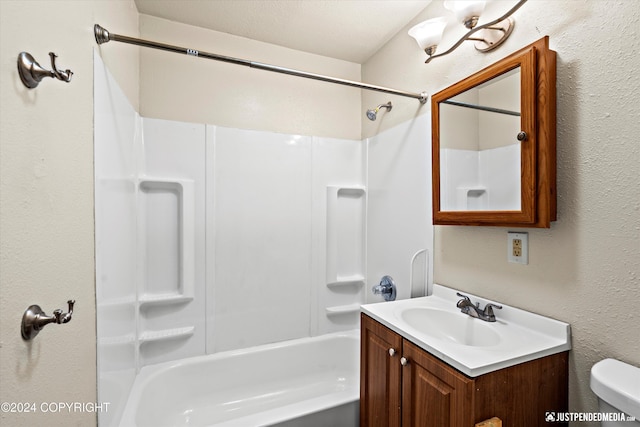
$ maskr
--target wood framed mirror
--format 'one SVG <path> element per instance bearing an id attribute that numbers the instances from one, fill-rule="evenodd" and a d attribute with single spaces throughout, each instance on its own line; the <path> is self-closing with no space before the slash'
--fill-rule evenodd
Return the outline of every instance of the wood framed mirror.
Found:
<path id="1" fill-rule="evenodd" d="M 466 225 L 550 228 L 550 222 L 556 219 L 556 52 L 549 50 L 547 36 L 488 67 L 437 93 L 432 96 L 432 148 L 433 222 L 437 225 Z"/>

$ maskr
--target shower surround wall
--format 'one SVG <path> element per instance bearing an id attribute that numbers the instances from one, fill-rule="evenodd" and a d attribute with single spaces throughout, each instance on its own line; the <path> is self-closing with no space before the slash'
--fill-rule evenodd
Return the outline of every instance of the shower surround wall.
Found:
<path id="1" fill-rule="evenodd" d="M 366 233 L 365 142 L 245 130 L 140 117 L 129 104 L 100 59 L 95 56 L 96 227 L 99 399 L 113 403 L 113 410 L 99 415 L 106 426 L 118 420 L 137 371 L 144 365 L 358 327 L 359 305 L 366 301 Z"/>
<path id="2" fill-rule="evenodd" d="M 94 51 L 94 137 L 96 284 L 98 398 L 112 403 L 112 411 L 98 414 L 100 423 L 109 426 L 120 417 L 137 371 L 138 351 L 137 340 L 137 261 L 137 174 L 141 135 L 141 123 L 140 118 L 108 71 L 98 54 Z"/>
<path id="3" fill-rule="evenodd" d="M 364 188 L 363 143 L 354 141 L 207 126 L 207 274 L 210 279 L 207 296 L 207 352 L 227 350 L 358 327 L 357 313 L 353 311 L 336 316 L 326 316 L 326 309 L 364 302 L 363 283 L 352 286 L 345 292 L 336 292 L 326 285 L 333 280 L 325 279 L 325 264 L 336 261 L 343 250 L 361 252 L 364 244 L 362 239 L 342 241 L 339 248 L 331 248 L 326 245 L 327 237 L 335 234 L 330 217 L 337 220 L 336 227 L 344 224 L 364 228 L 364 209 L 356 210 L 340 201 L 334 207 L 327 198 L 327 188 Z M 363 278 L 365 272 L 363 255 L 349 265 Z"/>

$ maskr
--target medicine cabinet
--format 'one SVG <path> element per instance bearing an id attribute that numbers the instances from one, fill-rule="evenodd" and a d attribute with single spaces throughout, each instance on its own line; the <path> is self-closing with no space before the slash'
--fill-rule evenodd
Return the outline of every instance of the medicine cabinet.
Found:
<path id="1" fill-rule="evenodd" d="M 545 37 L 432 96 L 432 148 L 433 222 L 437 225 L 463 225 L 550 228 L 550 222 L 556 220 L 556 54 L 548 48 L 548 37 Z"/>

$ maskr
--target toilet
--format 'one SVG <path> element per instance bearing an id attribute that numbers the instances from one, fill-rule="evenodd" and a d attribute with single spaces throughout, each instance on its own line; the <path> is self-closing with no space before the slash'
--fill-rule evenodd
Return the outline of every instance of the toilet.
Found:
<path id="1" fill-rule="evenodd" d="M 590 385 L 593 392 L 597 395 L 599 403 L 599 412 L 602 418 L 601 427 L 625 427 L 640 426 L 640 368 L 625 363 L 614 359 L 605 359 L 592 366 Z M 623 420 L 606 420 L 606 414 L 613 414 L 618 416 L 623 412 L 627 417 L 635 417 L 635 423 Z"/>

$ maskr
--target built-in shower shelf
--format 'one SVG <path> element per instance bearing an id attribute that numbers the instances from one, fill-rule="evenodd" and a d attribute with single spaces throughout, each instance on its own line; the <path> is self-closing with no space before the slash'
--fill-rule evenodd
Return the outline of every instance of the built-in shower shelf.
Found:
<path id="1" fill-rule="evenodd" d="M 185 297 L 193 297 L 195 284 L 195 182 L 190 179 L 141 176 L 139 180 L 139 200 L 140 208 L 138 213 L 140 246 L 139 255 L 143 262 L 142 267 L 144 274 L 141 304 L 149 302 L 161 304 L 183 302 Z"/>
<path id="2" fill-rule="evenodd" d="M 356 313 L 360 312 L 360 304 L 356 303 L 352 304 L 337 306 L 332 306 L 324 308 L 327 316 L 332 316 L 350 314 Z"/>
<path id="3" fill-rule="evenodd" d="M 178 328 L 162 330 L 158 331 L 149 331 L 142 333 L 139 339 L 140 343 L 158 341 L 167 340 L 186 337 L 192 336 L 196 327 L 190 326 L 188 327 Z"/>
<path id="4" fill-rule="evenodd" d="M 365 279 L 363 275 L 353 275 L 349 276 L 337 277 L 337 280 L 333 282 L 327 283 L 327 287 L 332 288 L 348 287 L 352 287 L 361 286 L 365 284 Z"/>
<path id="5" fill-rule="evenodd" d="M 106 309 L 111 308 L 115 308 L 132 305 L 136 302 L 135 296 L 126 296 L 126 297 L 107 299 L 104 301 L 100 301 L 97 305 L 98 309 L 104 308 Z"/>
<path id="6" fill-rule="evenodd" d="M 101 346 L 114 346 L 132 343 L 136 340 L 133 334 L 126 334 L 126 335 L 101 338 L 98 343 Z"/>
<path id="7" fill-rule="evenodd" d="M 328 287 L 359 284 L 364 282 L 366 251 L 366 191 L 364 187 L 355 185 L 351 186 L 329 185 L 327 189 L 326 222 L 326 282 Z"/>
<path id="8" fill-rule="evenodd" d="M 168 305 L 179 304 L 189 302 L 193 300 L 193 297 L 176 294 L 160 294 L 156 295 L 144 295 L 140 298 L 139 302 L 141 307 L 146 306 Z"/>

